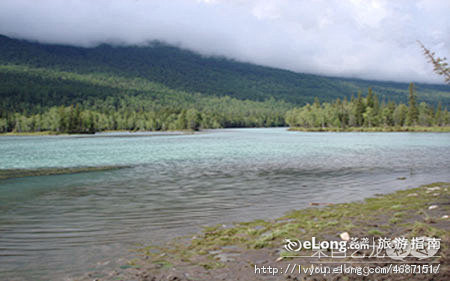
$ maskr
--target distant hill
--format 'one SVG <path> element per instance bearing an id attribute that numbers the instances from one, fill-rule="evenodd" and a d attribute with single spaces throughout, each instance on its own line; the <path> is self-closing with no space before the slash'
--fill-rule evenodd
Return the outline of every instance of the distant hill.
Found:
<path id="1" fill-rule="evenodd" d="M 366 93 L 368 87 L 372 87 L 374 91 L 381 99 L 406 102 L 408 85 L 404 83 L 386 82 L 327 77 L 300 73 L 245 63 L 218 57 L 207 57 L 185 50 L 155 42 L 147 46 L 120 46 L 102 45 L 92 48 L 43 44 L 13 39 L 0 35 L 0 94 L 4 100 L 2 106 L 16 107 L 18 111 L 35 106 L 42 107 L 80 102 L 95 98 L 105 99 L 110 95 L 132 94 L 142 93 L 153 99 L 160 99 L 161 95 L 154 95 L 155 87 L 183 93 L 184 97 L 196 93 L 206 97 L 211 96 L 218 97 L 227 96 L 241 100 L 248 100 L 261 102 L 271 98 L 295 105 L 311 104 L 316 96 L 322 101 L 329 101 L 339 98 L 350 97 L 360 91 Z M 418 99 L 435 105 L 439 100 L 445 106 L 450 105 L 450 87 L 445 85 L 416 84 Z M 151 84 L 153 89 L 147 88 Z"/>

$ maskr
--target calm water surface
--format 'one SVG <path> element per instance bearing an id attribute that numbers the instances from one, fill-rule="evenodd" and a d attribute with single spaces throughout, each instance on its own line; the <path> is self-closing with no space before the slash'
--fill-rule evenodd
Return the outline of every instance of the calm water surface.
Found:
<path id="1" fill-rule="evenodd" d="M 267 219 L 276 217 L 291 209 L 307 207 L 310 202 L 343 202 L 357 200 L 379 193 L 385 193 L 436 181 L 450 181 L 450 133 L 310 133 L 290 132 L 278 129 L 235 129 L 210 131 L 192 135 L 140 136 L 102 136 L 0 137 L 0 169 L 118 165 L 132 165 L 130 169 L 63 175 L 20 178 L 0 181 L 0 275 L 2 280 L 59 280 L 86 272 L 113 268 L 139 243 L 158 243 L 173 236 L 193 233 L 204 225 L 262 218 Z"/>

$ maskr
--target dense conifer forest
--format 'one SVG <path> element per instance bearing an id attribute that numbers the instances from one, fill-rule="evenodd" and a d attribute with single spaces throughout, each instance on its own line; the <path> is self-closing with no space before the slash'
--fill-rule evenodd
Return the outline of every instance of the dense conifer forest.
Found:
<path id="1" fill-rule="evenodd" d="M 447 107 L 450 103 L 450 87 L 445 85 L 416 84 L 414 91 L 415 113 L 409 117 L 408 84 L 327 77 L 298 73 L 240 62 L 218 57 L 208 57 L 153 41 L 146 46 L 123 46 L 101 45 L 90 48 L 43 44 L 13 39 L 0 35 L 0 132 L 21 132 L 50 131 L 62 133 L 88 133 L 107 130 L 196 130 L 202 128 L 297 126 L 307 127 L 402 126 L 410 125 L 441 126 L 448 124 Z M 363 98 L 361 92 L 370 88 L 367 97 Z"/>
<path id="2" fill-rule="evenodd" d="M 450 116 L 447 109 L 443 109 L 441 102 L 435 108 L 424 102 L 418 103 L 414 88 L 414 84 L 412 82 L 409 87 L 409 93 L 408 104 L 400 103 L 396 103 L 393 101 L 386 102 L 385 100 L 380 101 L 376 93 L 374 93 L 370 87 L 366 97 L 362 96 L 361 92 L 358 93 L 357 97 L 353 97 L 349 100 L 345 99 L 344 100 L 338 99 L 333 102 L 320 103 L 318 99 L 312 104 L 290 110 L 286 114 L 286 122 L 292 127 L 299 127 L 308 129 L 323 128 L 336 128 L 345 130 L 346 128 L 403 127 L 418 126 L 429 127 L 436 126 L 440 127 L 450 125 Z"/>

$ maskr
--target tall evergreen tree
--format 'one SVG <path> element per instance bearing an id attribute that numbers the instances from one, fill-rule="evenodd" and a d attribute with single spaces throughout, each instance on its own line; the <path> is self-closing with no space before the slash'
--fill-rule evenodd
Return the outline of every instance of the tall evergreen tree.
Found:
<path id="1" fill-rule="evenodd" d="M 364 121 L 363 119 L 363 115 L 365 111 L 365 108 L 363 100 L 361 91 L 359 91 L 358 94 L 356 101 L 355 113 L 356 121 L 357 126 L 362 126 Z"/>
<path id="2" fill-rule="evenodd" d="M 409 97 L 408 102 L 409 106 L 408 108 L 407 125 L 415 125 L 417 124 L 419 112 L 416 103 L 416 99 L 414 91 L 414 84 L 411 82 L 409 86 Z"/>
<path id="3" fill-rule="evenodd" d="M 437 108 L 435 115 L 435 125 L 440 126 L 441 126 L 443 122 L 442 121 L 442 106 L 441 102 L 439 102 Z"/>
<path id="4" fill-rule="evenodd" d="M 368 94 L 366 100 L 366 106 L 372 108 L 374 107 L 374 99 L 373 92 L 371 87 L 369 87 L 368 90 Z"/>

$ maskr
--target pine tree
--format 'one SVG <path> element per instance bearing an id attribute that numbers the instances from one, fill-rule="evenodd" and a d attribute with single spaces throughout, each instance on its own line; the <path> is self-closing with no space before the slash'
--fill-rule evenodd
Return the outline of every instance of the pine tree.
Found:
<path id="1" fill-rule="evenodd" d="M 361 95 L 361 91 L 359 91 L 358 94 L 358 96 L 356 100 L 356 110 L 355 114 L 357 126 L 362 126 L 364 121 L 363 119 L 363 115 L 365 111 L 365 108 L 362 96 Z"/>
<path id="2" fill-rule="evenodd" d="M 371 87 L 369 87 L 368 90 L 368 94 L 366 99 L 367 103 L 366 101 L 366 106 L 372 108 L 374 107 L 374 101 L 373 92 Z"/>
<path id="3" fill-rule="evenodd" d="M 409 103 L 407 121 L 407 125 L 416 125 L 418 118 L 419 113 L 418 110 L 416 103 L 416 98 L 414 92 L 414 84 L 411 82 L 409 86 L 409 99 L 408 101 Z"/>
<path id="4" fill-rule="evenodd" d="M 442 125 L 442 105 L 440 101 L 439 101 L 435 115 L 435 125 L 440 126 Z"/>
<path id="5" fill-rule="evenodd" d="M 58 131 L 61 132 L 65 133 L 68 132 L 69 126 L 68 114 L 66 114 L 66 111 L 64 106 L 60 106 L 58 110 L 59 120 L 58 125 Z"/>

